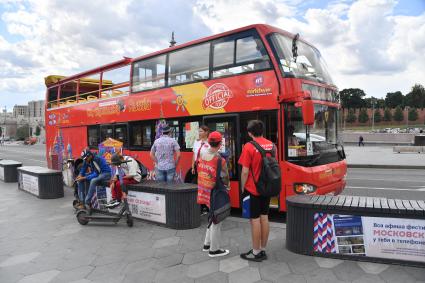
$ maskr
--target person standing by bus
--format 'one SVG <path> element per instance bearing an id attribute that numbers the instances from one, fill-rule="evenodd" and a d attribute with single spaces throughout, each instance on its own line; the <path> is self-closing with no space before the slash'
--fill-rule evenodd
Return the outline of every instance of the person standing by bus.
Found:
<path id="1" fill-rule="evenodd" d="M 242 259 L 259 262 L 268 258 L 267 257 L 265 250 L 268 241 L 269 231 L 269 224 L 268 217 L 270 202 L 270 197 L 260 196 L 257 190 L 255 182 L 260 176 L 262 165 L 262 157 L 260 152 L 256 149 L 254 145 L 250 143 L 246 143 L 244 146 L 238 163 L 242 166 L 241 183 L 242 192 L 246 191 L 249 195 L 250 199 L 250 219 L 252 242 L 252 249 L 249 251 L 240 255 Z M 273 143 L 263 137 L 264 125 L 262 121 L 256 120 L 252 120 L 248 122 L 247 130 L 249 136 L 265 150 L 269 151 L 275 148 Z"/>
<path id="2" fill-rule="evenodd" d="M 175 139 L 170 136 L 172 129 L 168 124 L 162 130 L 162 136 L 156 139 L 151 149 L 150 156 L 154 162 L 155 170 L 155 177 L 157 181 L 172 182 L 174 178 L 176 172 L 176 168 L 180 158 L 180 147 Z"/>
<path id="3" fill-rule="evenodd" d="M 209 134 L 208 141 L 210 146 L 208 150 L 205 154 L 202 154 L 199 160 L 198 171 L 198 190 L 197 203 L 203 205 L 210 206 L 210 202 L 211 192 L 215 186 L 217 177 L 221 178 L 223 184 L 228 188 L 230 188 L 230 180 L 225 159 L 220 157 L 219 151 L 222 141 L 222 135 L 216 131 Z M 204 242 L 203 251 L 208 251 L 210 257 L 216 257 L 228 255 L 230 250 L 220 249 L 221 227 L 222 222 L 214 225 L 213 221 L 207 230 Z M 218 159 L 221 158 L 222 166 L 221 172 L 217 172 Z"/>
<path id="4" fill-rule="evenodd" d="M 204 153 L 208 152 L 209 147 L 210 147 L 208 143 L 208 138 L 210 130 L 207 126 L 203 125 L 199 128 L 199 139 L 194 142 L 193 148 L 192 169 L 191 171 L 195 182 L 197 181 L 197 162 L 198 164 L 200 158 Z"/>

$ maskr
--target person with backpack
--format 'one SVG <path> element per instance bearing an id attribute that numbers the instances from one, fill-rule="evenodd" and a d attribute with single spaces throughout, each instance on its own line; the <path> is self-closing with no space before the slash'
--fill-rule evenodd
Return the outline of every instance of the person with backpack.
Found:
<path id="1" fill-rule="evenodd" d="M 90 208 L 91 200 L 95 194 L 96 186 L 104 182 L 110 182 L 112 172 L 110 167 L 104 158 L 96 155 L 88 149 L 86 149 L 81 153 L 81 157 L 84 161 L 81 169 L 79 174 L 76 179 L 78 186 L 79 197 L 81 204 L 77 207 L 80 209 Z M 87 184 L 89 187 L 86 195 L 85 193 Z M 89 174 L 87 174 L 88 168 L 90 166 Z"/>
<path id="2" fill-rule="evenodd" d="M 141 170 L 137 161 L 133 158 L 129 156 L 123 156 L 118 153 L 114 153 L 111 158 L 111 165 L 116 166 L 120 165 L 123 171 L 124 175 L 122 179 L 124 185 L 140 183 L 142 176 Z M 107 207 L 114 207 L 120 204 L 122 197 L 124 200 L 127 196 L 126 192 L 122 192 L 121 183 L 119 180 L 119 173 L 116 169 L 116 174 L 112 180 L 110 184 L 112 199 L 107 205 Z"/>
<path id="3" fill-rule="evenodd" d="M 270 202 L 270 198 L 279 194 L 281 186 L 281 180 L 279 164 L 276 159 L 276 147 L 272 142 L 263 137 L 264 125 L 262 121 L 256 120 L 250 120 L 247 127 L 248 134 L 253 140 L 245 144 L 238 162 L 242 167 L 241 180 L 241 185 L 242 191 L 249 199 L 249 215 L 251 228 L 252 244 L 252 249 L 249 251 L 240 255 L 242 259 L 259 262 L 268 258 L 265 249 L 267 245 L 269 233 L 269 224 L 268 217 Z"/>
<path id="4" fill-rule="evenodd" d="M 219 151 L 222 141 L 222 136 L 219 132 L 215 131 L 208 136 L 208 142 L 210 146 L 207 152 L 201 155 L 198 165 L 198 193 L 197 200 L 198 204 L 203 204 L 210 208 L 210 219 L 204 242 L 203 251 L 208 251 L 210 257 L 216 257 L 228 255 L 230 250 L 222 249 L 220 248 L 221 222 L 214 213 L 215 209 L 214 199 L 218 196 L 216 193 L 222 193 L 223 187 L 226 192 L 224 193 L 229 203 L 227 204 L 229 213 L 230 211 L 230 202 L 227 191 L 230 186 L 230 180 L 225 159 L 220 156 Z"/>

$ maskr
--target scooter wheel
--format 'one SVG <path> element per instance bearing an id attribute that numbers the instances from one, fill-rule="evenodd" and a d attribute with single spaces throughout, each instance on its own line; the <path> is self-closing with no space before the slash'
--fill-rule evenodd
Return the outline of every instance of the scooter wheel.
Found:
<path id="1" fill-rule="evenodd" d="M 133 222 L 133 217 L 131 215 L 127 215 L 127 223 L 128 227 L 133 227 L 134 221 Z"/>
<path id="2" fill-rule="evenodd" d="M 76 218 L 77 216 L 77 222 L 78 220 L 79 224 L 83 225 L 87 225 L 89 221 L 87 218 L 87 212 L 83 210 L 82 210 L 78 212 L 77 213 Z"/>

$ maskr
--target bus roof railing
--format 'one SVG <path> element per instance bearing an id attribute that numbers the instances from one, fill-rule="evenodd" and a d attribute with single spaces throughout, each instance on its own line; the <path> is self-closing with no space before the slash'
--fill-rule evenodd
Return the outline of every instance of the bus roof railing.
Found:
<path id="1" fill-rule="evenodd" d="M 85 78 L 94 74 L 95 74 L 113 69 L 128 65 L 132 62 L 132 58 L 127 57 L 123 57 L 123 59 L 114 62 L 86 71 L 61 79 L 55 83 L 47 86 L 49 88 L 57 86 L 71 81 L 80 79 Z"/>

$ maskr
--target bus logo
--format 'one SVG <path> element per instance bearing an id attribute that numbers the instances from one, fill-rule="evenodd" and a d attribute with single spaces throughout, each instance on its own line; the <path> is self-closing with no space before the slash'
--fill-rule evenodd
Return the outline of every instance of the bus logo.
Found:
<path id="1" fill-rule="evenodd" d="M 254 80 L 255 85 L 258 87 L 262 86 L 264 82 L 264 78 L 263 75 L 257 75 Z"/>
<path id="2" fill-rule="evenodd" d="M 204 109 L 210 108 L 216 110 L 224 108 L 228 103 L 229 101 L 233 96 L 231 91 L 225 84 L 221 83 L 215 83 L 209 87 L 203 99 L 202 105 Z"/>

